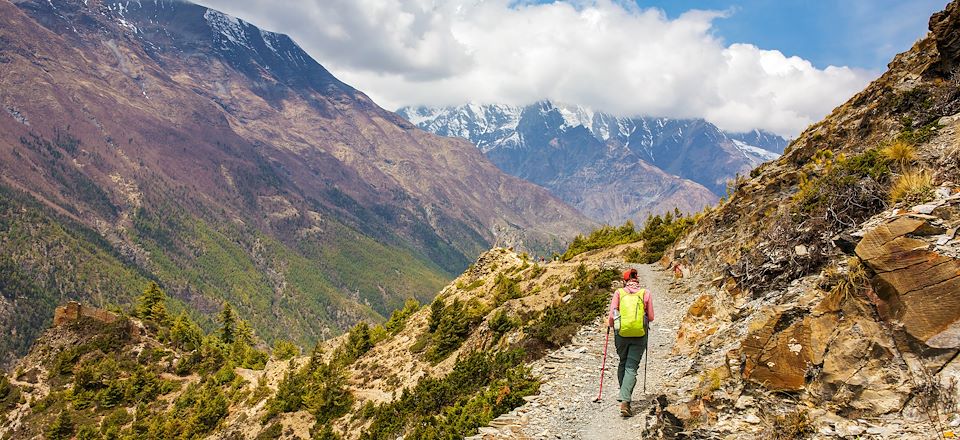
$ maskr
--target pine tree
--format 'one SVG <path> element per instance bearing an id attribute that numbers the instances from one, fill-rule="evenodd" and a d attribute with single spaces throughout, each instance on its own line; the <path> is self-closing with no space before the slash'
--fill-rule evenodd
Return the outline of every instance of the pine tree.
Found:
<path id="1" fill-rule="evenodd" d="M 346 362 L 351 362 L 355 360 L 371 349 L 373 345 L 370 336 L 370 332 L 369 325 L 365 322 L 362 321 L 352 328 L 348 335 L 348 340 L 346 345 L 347 355 Z"/>
<path id="2" fill-rule="evenodd" d="M 443 316 L 444 310 L 444 303 L 439 300 L 434 300 L 431 304 L 428 326 L 429 332 L 435 332 L 440 323 Z"/>
<path id="3" fill-rule="evenodd" d="M 241 319 L 236 320 L 235 334 L 234 338 L 236 342 L 240 343 L 244 345 L 252 346 L 254 342 L 254 332 L 252 327 L 245 321 Z"/>
<path id="4" fill-rule="evenodd" d="M 225 302 L 223 308 L 219 316 L 219 321 L 222 325 L 220 333 L 220 337 L 222 341 L 228 344 L 232 344 L 235 340 L 236 318 L 232 309 L 229 303 Z"/>
<path id="5" fill-rule="evenodd" d="M 165 323 L 168 319 L 167 311 L 165 307 L 166 295 L 155 282 L 151 282 L 143 292 L 139 299 L 137 312 L 140 317 L 146 320 L 151 320 L 158 323 Z"/>
<path id="6" fill-rule="evenodd" d="M 170 332 L 170 337 L 173 345 L 182 350 L 192 351 L 199 348 L 203 338 L 203 333 L 199 326 L 183 313 L 181 313 L 172 325 Z"/>
<path id="7" fill-rule="evenodd" d="M 63 410 L 48 428 L 46 432 L 47 434 L 47 438 L 51 440 L 63 440 L 70 439 L 74 431 L 74 427 L 72 419 L 67 411 Z"/>

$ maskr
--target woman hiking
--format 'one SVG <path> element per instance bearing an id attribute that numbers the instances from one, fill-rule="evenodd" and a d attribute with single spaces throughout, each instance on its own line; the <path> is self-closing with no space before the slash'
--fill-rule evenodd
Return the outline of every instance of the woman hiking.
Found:
<path id="1" fill-rule="evenodd" d="M 615 346 L 620 361 L 618 370 L 620 413 L 622 417 L 629 417 L 633 415 L 630 404 L 633 391 L 637 382 L 636 378 L 640 362 L 647 348 L 647 332 L 649 328 L 649 322 L 654 321 L 654 314 L 652 296 L 650 292 L 640 286 L 637 269 L 629 269 L 623 273 L 624 287 L 617 289 L 614 293 L 611 302 L 608 317 L 608 326 L 615 329 Z"/>

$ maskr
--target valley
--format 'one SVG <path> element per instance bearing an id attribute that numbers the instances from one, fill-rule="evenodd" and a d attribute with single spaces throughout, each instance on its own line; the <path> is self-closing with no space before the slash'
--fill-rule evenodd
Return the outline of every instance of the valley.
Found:
<path id="1" fill-rule="evenodd" d="M 384 110 L 365 94 L 338 79 L 293 40 L 213 9 L 178 0 L 0 0 L 0 157 L 0 413 L 0 439 L 457 439 L 951 439 L 960 430 L 960 0 L 929 17 L 928 33 L 889 62 L 886 72 L 791 141 L 764 131 L 728 132 L 702 118 L 619 117 L 545 99 L 527 105 L 477 104 Z M 612 295 L 632 267 L 652 294 L 656 317 L 629 415 L 616 402 L 618 356 L 604 326 Z M 566 4 L 520 5 L 512 13 L 587 11 Z M 623 12 L 668 21 L 662 10 Z M 603 398 L 593 403 L 602 377 Z"/>

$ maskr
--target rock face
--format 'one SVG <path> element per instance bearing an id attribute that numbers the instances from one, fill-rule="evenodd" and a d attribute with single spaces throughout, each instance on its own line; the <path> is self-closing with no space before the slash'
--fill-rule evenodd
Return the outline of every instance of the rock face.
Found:
<path id="1" fill-rule="evenodd" d="M 766 132 L 726 133 L 704 120 L 679 120 L 664 118 L 623 118 L 579 107 L 543 101 L 529 106 L 487 105 L 469 105 L 447 108 L 401 108 L 398 113 L 425 130 L 442 135 L 467 138 L 502 169 L 511 174 L 541 185 L 595 219 L 610 223 L 620 223 L 627 219 L 642 220 L 649 213 L 658 214 L 678 208 L 687 212 L 696 211 L 725 194 L 727 181 L 739 174 L 748 174 L 755 166 L 779 156 L 786 144 L 783 138 Z"/>
<path id="2" fill-rule="evenodd" d="M 99 322 L 108 324 L 114 322 L 118 319 L 117 315 L 105 310 L 96 308 L 86 307 L 75 301 L 70 301 L 66 305 L 58 307 L 55 311 L 53 322 L 55 326 L 59 326 L 78 321 L 82 318 L 89 318 Z"/>
<path id="3" fill-rule="evenodd" d="M 911 335 L 932 348 L 960 348 L 960 260 L 943 255 L 930 249 L 935 246 L 915 236 L 943 235 L 946 230 L 923 219 L 905 216 L 879 226 L 866 234 L 856 249 L 856 253 L 875 273 L 872 283 L 880 300 L 878 310 L 882 318 L 901 322 Z"/>
<path id="4" fill-rule="evenodd" d="M 929 25 L 929 29 L 934 36 L 938 52 L 942 55 L 939 61 L 938 66 L 942 73 L 952 73 L 954 69 L 958 66 L 957 60 L 960 60 L 960 32 L 958 32 L 957 27 L 960 22 L 960 6 L 952 2 L 945 10 L 935 14 L 930 18 Z"/>

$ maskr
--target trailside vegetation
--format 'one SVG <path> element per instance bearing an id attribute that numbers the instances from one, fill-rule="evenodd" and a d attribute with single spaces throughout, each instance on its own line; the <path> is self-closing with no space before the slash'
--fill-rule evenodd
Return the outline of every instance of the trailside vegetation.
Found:
<path id="1" fill-rule="evenodd" d="M 443 378 L 424 377 L 414 388 L 404 390 L 400 397 L 392 402 L 364 408 L 359 417 L 370 420 L 369 428 L 360 435 L 365 440 L 402 437 L 409 440 L 447 438 L 462 438 L 476 433 L 478 427 L 522 404 L 524 396 L 536 393 L 539 389 L 539 383 L 531 374 L 529 368 L 523 365 L 524 352 L 516 350 L 498 353 L 474 352 L 457 360 L 452 372 Z"/>
<path id="2" fill-rule="evenodd" d="M 585 237 L 582 235 L 577 235 L 562 256 L 562 261 L 567 261 L 580 254 L 593 250 L 615 246 L 621 244 L 636 242 L 642 238 L 636 230 L 632 221 L 628 221 L 623 225 L 618 227 L 610 226 L 603 226 L 593 231 Z"/>
<path id="3" fill-rule="evenodd" d="M 588 269 L 582 264 L 577 267 L 575 276 L 572 281 L 561 287 L 560 294 L 570 294 L 569 300 L 560 302 L 547 308 L 539 316 L 527 317 L 530 322 L 524 329 L 527 338 L 520 343 L 532 357 L 536 357 L 548 349 L 557 348 L 569 342 L 580 327 L 591 322 L 603 313 L 609 303 L 611 283 L 619 277 L 619 271 L 612 269 Z"/>
<path id="4" fill-rule="evenodd" d="M 685 234 L 695 225 L 696 221 L 694 217 L 685 216 L 677 209 L 672 213 L 667 213 L 663 215 L 649 216 L 639 234 L 643 244 L 641 248 L 631 249 L 626 258 L 628 262 L 651 264 L 661 259 L 665 251 L 679 238 Z"/>
<path id="5" fill-rule="evenodd" d="M 888 148 L 872 148 L 855 155 L 835 154 L 829 149 L 820 150 L 803 165 L 798 177 L 797 189 L 789 202 L 771 214 L 769 225 L 757 238 L 758 246 L 744 246 L 744 256 L 730 269 L 740 288 L 754 293 L 764 292 L 822 268 L 833 251 L 832 237 L 838 231 L 855 226 L 888 207 L 888 188 L 893 174 L 892 167 L 907 163 L 912 155 L 903 145 Z M 802 245 L 804 253 L 798 254 L 794 249 Z M 777 255 L 791 255 L 793 258 L 778 258 Z"/>

